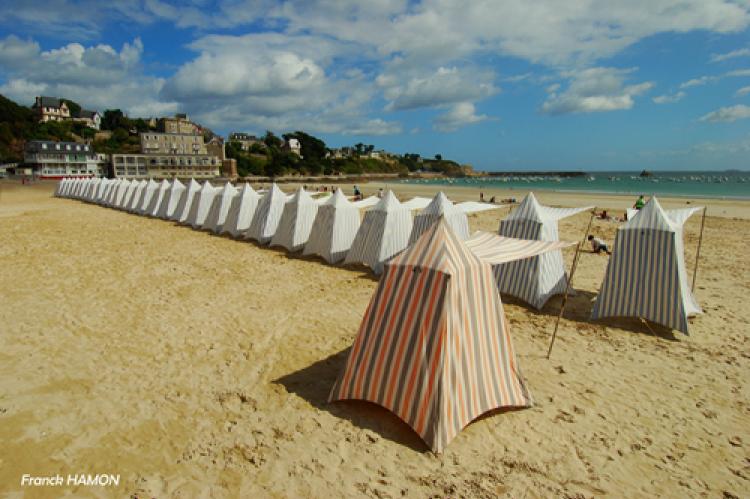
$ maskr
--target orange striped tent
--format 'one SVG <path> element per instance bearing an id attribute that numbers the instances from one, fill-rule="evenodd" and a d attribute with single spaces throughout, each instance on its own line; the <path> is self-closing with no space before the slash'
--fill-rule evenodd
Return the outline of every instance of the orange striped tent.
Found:
<path id="1" fill-rule="evenodd" d="M 391 411 L 413 428 L 433 451 L 441 452 L 463 427 L 487 411 L 503 407 L 529 407 L 532 401 L 518 366 L 506 320 L 490 263 L 477 256 L 448 226 L 442 218 L 423 233 L 415 243 L 385 264 L 385 270 L 366 312 L 344 368 L 329 396 L 329 401 L 356 399 L 373 402 Z M 514 257 L 503 259 L 501 250 L 495 250 L 492 259 L 503 261 L 533 256 L 557 248 L 556 243 L 533 241 L 525 252 L 513 245 Z"/>

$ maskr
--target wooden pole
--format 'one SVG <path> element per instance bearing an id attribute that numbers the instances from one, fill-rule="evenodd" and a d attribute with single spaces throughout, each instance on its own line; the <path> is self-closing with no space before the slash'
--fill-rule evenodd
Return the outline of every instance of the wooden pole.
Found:
<path id="1" fill-rule="evenodd" d="M 699 260 L 705 221 L 706 215 L 707 207 L 704 207 L 703 212 L 701 223 L 700 233 L 699 240 L 696 253 L 696 257 L 692 279 L 691 292 L 694 292 L 696 281 Z"/>
<path id="2" fill-rule="evenodd" d="M 548 350 L 547 359 L 550 358 L 552 349 L 555 341 L 560 321 L 564 311 L 569 293 L 574 274 L 575 273 L 580 256 L 580 252 L 582 245 L 584 245 L 587 239 L 596 212 L 596 208 L 595 206 L 591 213 L 589 221 L 582 241 L 578 243 L 567 282 L 560 310 L 555 325 Z"/>

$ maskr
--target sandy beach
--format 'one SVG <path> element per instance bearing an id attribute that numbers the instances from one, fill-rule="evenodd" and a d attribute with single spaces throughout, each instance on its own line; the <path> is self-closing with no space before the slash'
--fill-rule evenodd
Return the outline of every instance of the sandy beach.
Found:
<path id="1" fill-rule="evenodd" d="M 578 291 L 568 302 L 551 359 L 546 359 L 547 347 L 561 301 L 557 296 L 539 312 L 513 299 L 503 299 L 519 361 L 537 405 L 532 408 L 489 415 L 467 426 L 441 455 L 432 454 L 412 430 L 385 409 L 362 402 L 326 403 L 327 396 L 341 368 L 377 281 L 365 270 L 345 268 L 165 222 L 73 200 L 52 198 L 53 181 L 26 186 L 4 179 L 0 184 L 0 496 L 5 497 L 363 497 L 750 497 L 750 310 L 744 302 L 750 286 L 750 201 L 663 199 L 664 207 L 709 206 L 695 294 L 705 313 L 690 321 L 691 336 L 655 328 L 655 334 L 635 320 L 589 321 L 590 310 L 607 266 L 607 256 L 583 253 L 573 284 Z M 121 476 L 120 486 L 104 488 L 76 486 L 33 488 L 21 486 L 21 475 L 54 475 L 107 473 Z M 596 205 L 618 215 L 635 201 L 631 196 L 538 192 L 540 202 L 560 206 Z M 560 223 L 561 240 L 581 240 L 590 215 L 582 213 Z M 495 231 L 508 207 L 469 216 L 472 230 Z M 701 216 L 693 216 L 685 226 L 686 262 L 692 275 Z M 395 184 L 399 197 L 432 196 L 436 186 Z M 591 232 L 612 243 L 618 224 L 595 219 Z M 454 200 L 478 200 L 477 190 L 448 188 Z M 487 191 L 484 196 L 523 198 L 524 191 Z M 371 183 L 362 190 L 369 195 L 385 184 Z M 565 252 L 568 266 L 574 252 Z"/>

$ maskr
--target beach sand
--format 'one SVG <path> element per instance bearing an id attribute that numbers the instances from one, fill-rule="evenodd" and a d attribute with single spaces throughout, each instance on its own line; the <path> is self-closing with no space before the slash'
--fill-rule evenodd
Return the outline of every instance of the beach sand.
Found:
<path id="1" fill-rule="evenodd" d="M 696 294 L 706 314 L 691 320 L 690 337 L 656 328 L 655 335 L 635 320 L 588 321 L 588 316 L 607 264 L 607 256 L 583 253 L 574 282 L 578 293 L 569 300 L 550 361 L 544 357 L 561 300 L 555 297 L 539 312 L 511 299 L 503 299 L 520 364 L 536 402 L 533 408 L 488 415 L 465 428 L 440 456 L 433 454 L 409 428 L 386 410 L 363 402 L 325 403 L 377 282 L 364 270 L 343 268 L 152 219 L 72 200 L 51 198 L 54 182 L 25 186 L 5 180 L 0 187 L 0 497 L 100 496 L 175 497 L 601 497 L 748 497 L 750 493 L 750 347 L 748 325 L 750 210 L 747 202 L 695 201 L 709 206 Z M 22 474 L 41 475 L 84 473 L 120 474 L 120 486 L 105 489 L 69 486 L 31 489 L 20 485 Z M 541 202 L 567 206 L 591 204 L 619 211 L 632 204 L 632 198 L 538 192 Z M 583 212 L 560 223 L 561 239 L 581 239 L 589 216 Z M 701 219 L 694 215 L 685 228 L 686 257 L 691 275 Z M 471 229 L 495 230 L 507 208 L 470 216 Z M 593 233 L 612 243 L 617 223 L 594 220 Z M 435 193 L 435 186 L 398 186 L 398 195 Z M 453 199 L 476 199 L 477 191 L 450 190 Z M 686 204 L 683 200 L 665 200 L 667 206 Z M 363 189 L 367 195 L 380 186 L 372 183 Z"/>

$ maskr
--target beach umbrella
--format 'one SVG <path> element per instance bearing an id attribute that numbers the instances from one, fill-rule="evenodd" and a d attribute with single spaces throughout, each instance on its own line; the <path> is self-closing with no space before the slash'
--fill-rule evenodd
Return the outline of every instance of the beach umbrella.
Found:
<path id="1" fill-rule="evenodd" d="M 375 274 L 381 274 L 384 262 L 407 247 L 413 224 L 411 210 L 400 203 L 391 190 L 387 190 L 383 196 L 373 208 L 367 211 L 354 239 L 351 247 L 345 259 L 345 264 L 362 263 L 370 267 Z"/>
<path id="2" fill-rule="evenodd" d="M 344 259 L 356 235 L 360 225 L 360 216 L 359 209 L 350 202 L 338 188 L 330 198 L 319 206 L 308 242 L 304 245 L 303 255 L 318 255 L 329 263 L 335 263 Z"/>
<path id="3" fill-rule="evenodd" d="M 664 210 L 656 198 L 652 197 L 636 215 L 618 228 L 613 249 L 601 288 L 595 302 L 591 318 L 596 319 L 608 317 L 633 317 L 646 319 L 684 333 L 688 335 L 688 316 L 703 313 L 691 291 L 687 275 L 683 242 L 683 227 L 686 220 L 694 213 L 703 209 L 699 207 L 677 210 Z"/>
<path id="4" fill-rule="evenodd" d="M 224 223 L 221 228 L 219 233 L 228 233 L 234 237 L 238 237 L 248 230 L 252 221 L 254 214 L 261 196 L 246 182 L 240 190 L 238 195 L 233 198 L 231 203 Z"/>
<path id="5" fill-rule="evenodd" d="M 252 219 L 250 226 L 245 234 L 245 238 L 252 239 L 262 244 L 269 243 L 276 232 L 283 210 L 284 206 L 288 199 L 286 194 L 281 191 L 275 183 L 274 183 L 259 202 Z"/>
<path id="6" fill-rule="evenodd" d="M 270 243 L 271 246 L 281 246 L 292 252 L 298 251 L 302 249 L 309 239 L 310 234 L 318 209 L 318 203 L 303 188 L 299 188 L 292 197 L 284 206 L 282 214 L 276 231 Z"/>
<path id="7" fill-rule="evenodd" d="M 564 293 L 567 286 L 567 276 L 562 253 L 559 251 L 546 253 L 537 257 L 495 266 L 493 270 L 500 292 L 516 297 L 538 309 L 542 308 L 549 298 L 555 295 Z M 500 222 L 498 233 L 503 236 L 530 240 L 559 241 L 558 224 L 560 220 L 582 212 L 593 210 L 592 206 L 576 208 L 556 208 L 540 205 L 533 193 L 529 193 L 522 201 L 519 206 Z"/>
<path id="8" fill-rule="evenodd" d="M 212 203 L 201 229 L 210 230 L 215 233 L 219 233 L 222 226 L 225 222 L 228 211 L 235 196 L 239 195 L 239 190 L 227 181 L 225 185 L 221 190 L 217 191 L 213 199 Z"/>

